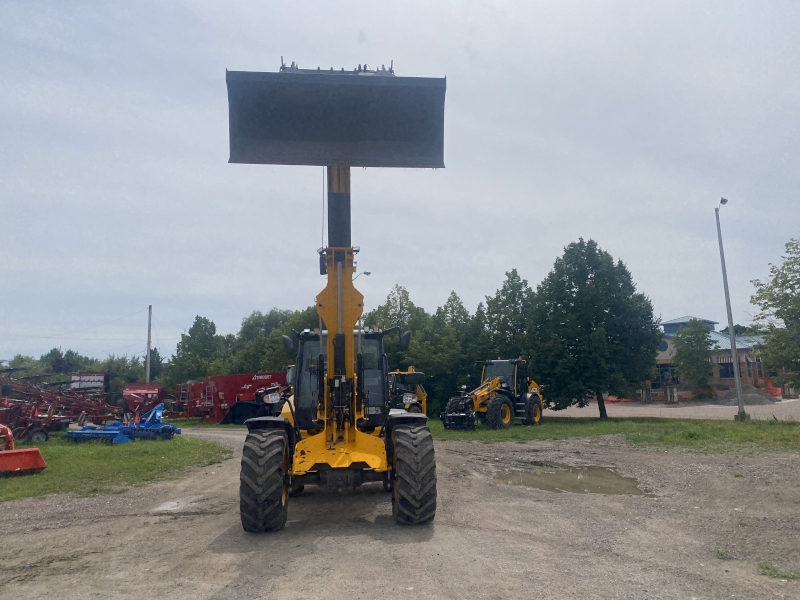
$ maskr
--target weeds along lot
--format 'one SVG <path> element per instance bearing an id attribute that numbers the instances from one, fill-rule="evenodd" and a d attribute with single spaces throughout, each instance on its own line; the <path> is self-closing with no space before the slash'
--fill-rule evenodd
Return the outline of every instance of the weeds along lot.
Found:
<path id="1" fill-rule="evenodd" d="M 602 421 L 596 418 L 551 418 L 543 419 L 539 426 L 524 426 L 518 423 L 506 430 L 493 430 L 481 425 L 474 430 L 446 430 L 439 420 L 430 419 L 429 426 L 436 440 L 497 442 L 565 439 L 575 437 L 594 437 L 606 435 L 622 435 L 628 444 L 638 446 L 655 446 L 667 448 L 687 448 L 704 452 L 718 452 L 756 448 L 790 451 L 800 451 L 800 422 L 774 421 L 753 421 L 746 423 L 718 420 L 643 418 L 610 418 Z"/>
<path id="2" fill-rule="evenodd" d="M 101 493 L 122 493 L 130 486 L 180 476 L 188 467 L 203 466 L 219 462 L 229 457 L 232 451 L 213 442 L 195 438 L 177 436 L 171 440 L 148 440 L 116 445 L 97 442 L 75 443 L 63 439 L 59 433 L 51 436 L 49 441 L 39 444 L 20 443 L 19 448 L 37 446 L 47 464 L 47 469 L 35 475 L 16 476 L 0 479 L 0 502 L 32 496 L 41 496 L 54 493 L 68 493 L 85 496 Z"/>

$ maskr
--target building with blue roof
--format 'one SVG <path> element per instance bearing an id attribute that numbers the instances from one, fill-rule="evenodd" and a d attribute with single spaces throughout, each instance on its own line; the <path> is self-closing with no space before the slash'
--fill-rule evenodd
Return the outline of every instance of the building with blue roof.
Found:
<path id="1" fill-rule="evenodd" d="M 658 389 L 668 383 L 681 383 L 672 363 L 675 352 L 673 341 L 674 334 L 695 319 L 705 324 L 709 329 L 711 340 L 717 345 L 711 357 L 712 371 L 711 385 L 721 387 L 734 387 L 734 368 L 729 334 L 716 331 L 715 327 L 719 323 L 712 320 L 689 316 L 686 316 L 662 322 L 665 337 L 659 348 L 657 359 L 659 377 L 651 382 L 652 389 Z M 765 387 L 769 375 L 762 366 L 760 358 L 753 353 L 755 349 L 766 344 L 762 335 L 737 335 L 735 341 L 739 364 L 739 370 L 742 384 L 750 384 L 756 387 Z"/>

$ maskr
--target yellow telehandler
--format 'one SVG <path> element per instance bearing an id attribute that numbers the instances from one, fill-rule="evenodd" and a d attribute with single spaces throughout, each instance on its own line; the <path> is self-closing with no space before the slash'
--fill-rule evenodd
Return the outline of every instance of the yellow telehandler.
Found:
<path id="1" fill-rule="evenodd" d="M 320 274 L 327 276 L 327 284 L 315 299 L 321 327 L 283 339 L 286 350 L 297 357 L 291 397 L 280 402 L 280 414 L 248 419 L 240 473 L 240 512 L 243 529 L 257 533 L 281 530 L 286 523 L 289 497 L 310 483 L 340 492 L 368 482 L 382 482 L 392 493 L 393 517 L 398 524 L 423 525 L 434 520 L 436 509 L 436 471 L 433 442 L 424 414 L 390 408 L 387 383 L 388 371 L 383 345 L 384 332 L 356 329 L 363 310 L 363 296 L 353 285 L 358 249 L 351 243 L 350 166 L 443 168 L 443 151 L 445 79 L 395 77 L 393 69 L 302 70 L 293 63 L 276 73 L 227 72 L 230 132 L 230 163 L 326 166 L 327 178 L 328 246 L 319 250 Z M 401 335 L 401 348 L 409 346 L 410 332 Z"/>
<path id="2" fill-rule="evenodd" d="M 543 405 L 543 398 L 538 384 L 527 376 L 526 361 L 520 358 L 509 360 L 487 360 L 483 366 L 480 385 L 471 391 L 465 389 L 463 393 L 450 399 L 440 417 L 446 429 L 469 429 L 474 428 L 478 419 L 493 429 L 502 429 L 510 427 L 515 419 L 520 419 L 525 425 L 538 425 L 541 420 Z"/>
<path id="3" fill-rule="evenodd" d="M 427 393 L 423 386 L 425 379 L 424 373 L 415 370 L 414 366 L 410 366 L 404 371 L 396 370 L 389 373 L 389 388 L 391 407 L 405 410 L 409 412 L 427 414 Z"/>

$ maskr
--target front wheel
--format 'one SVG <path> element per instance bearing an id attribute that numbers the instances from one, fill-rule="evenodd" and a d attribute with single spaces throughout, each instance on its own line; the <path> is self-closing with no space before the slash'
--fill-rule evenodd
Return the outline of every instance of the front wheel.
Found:
<path id="1" fill-rule="evenodd" d="M 422 425 L 397 425 L 392 432 L 393 455 L 392 460 L 393 475 L 392 488 L 392 508 L 395 522 L 402 525 L 424 525 L 433 521 L 435 516 L 437 495 L 436 488 L 436 468 L 433 442 L 429 427 Z"/>
<path id="2" fill-rule="evenodd" d="M 290 458 L 287 438 L 284 431 L 276 430 L 257 430 L 247 434 L 243 450 L 240 478 L 240 512 L 242 525 L 245 531 L 256 533 L 278 531 L 284 528 L 287 518 L 287 511 L 289 488 L 286 481 Z"/>
<path id="3" fill-rule="evenodd" d="M 514 411 L 513 406 L 510 400 L 503 396 L 497 396 L 488 402 L 486 414 L 486 424 L 492 429 L 505 429 L 511 427 L 514 416 Z"/>

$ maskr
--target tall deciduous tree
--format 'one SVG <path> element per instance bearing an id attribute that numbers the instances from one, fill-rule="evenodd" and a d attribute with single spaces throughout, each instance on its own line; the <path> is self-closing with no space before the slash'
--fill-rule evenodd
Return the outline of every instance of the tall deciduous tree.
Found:
<path id="1" fill-rule="evenodd" d="M 165 371 L 165 383 L 174 385 L 192 379 L 203 378 L 208 374 L 210 365 L 216 361 L 215 365 L 216 369 L 220 369 L 221 362 L 227 358 L 228 352 L 224 338 L 216 334 L 216 325 L 206 317 L 197 316 L 186 334 L 181 334 L 181 339 L 177 345 L 176 352 Z"/>
<path id="2" fill-rule="evenodd" d="M 673 340 L 675 351 L 673 362 L 680 377 L 687 382 L 691 383 L 696 397 L 704 396 L 702 390 L 708 386 L 712 367 L 710 361 L 713 349 L 718 345 L 711 339 L 709 326 L 697 319 L 691 319 L 686 327 L 682 327 L 675 334 Z"/>
<path id="3" fill-rule="evenodd" d="M 662 334 L 648 298 L 637 290 L 630 273 L 622 261 L 615 262 L 609 253 L 599 248 L 596 242 L 580 240 L 566 247 L 563 256 L 557 259 L 552 270 L 537 289 L 532 311 L 531 335 L 532 367 L 536 379 L 544 387 L 546 400 L 554 409 L 563 409 L 573 404 L 584 406 L 596 395 L 601 420 L 607 416 L 602 393 L 626 396 L 650 377 Z"/>
<path id="4" fill-rule="evenodd" d="M 497 355 L 503 358 L 515 358 L 527 351 L 527 319 L 532 293 L 527 281 L 521 278 L 515 268 L 506 273 L 506 278 L 501 287 L 493 297 L 486 297 L 486 320 L 491 339 L 491 347 Z"/>
<path id="5" fill-rule="evenodd" d="M 755 319 L 768 334 L 767 344 L 762 353 L 764 363 L 771 370 L 785 369 L 789 374 L 784 379 L 795 387 L 800 387 L 800 240 L 790 239 L 785 248 L 785 253 L 779 266 L 770 264 L 770 281 L 752 280 L 757 290 L 750 301 L 761 309 Z"/>

